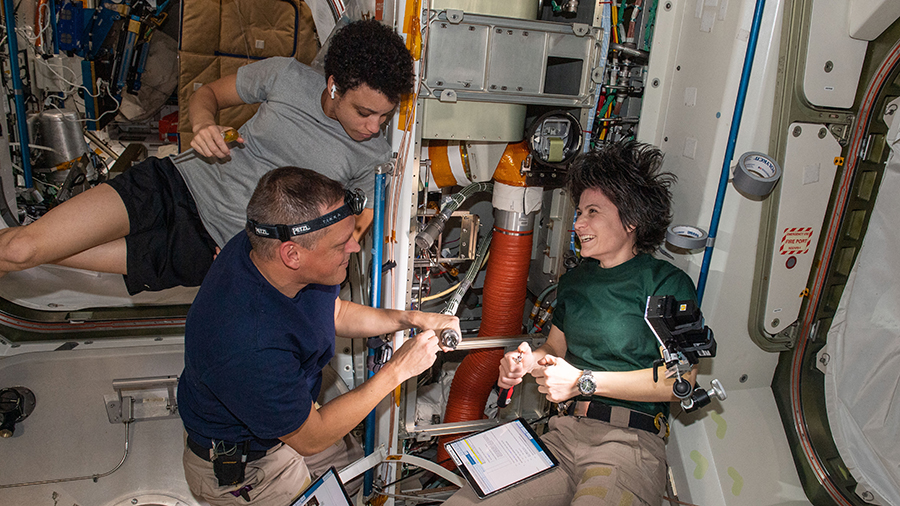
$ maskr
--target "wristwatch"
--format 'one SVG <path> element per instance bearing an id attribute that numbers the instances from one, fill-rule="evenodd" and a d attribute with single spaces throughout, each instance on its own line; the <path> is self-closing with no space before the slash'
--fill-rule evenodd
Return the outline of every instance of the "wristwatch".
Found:
<path id="1" fill-rule="evenodd" d="M 590 370 L 583 370 L 581 375 L 577 381 L 577 386 L 581 394 L 587 396 L 593 395 L 596 389 L 596 382 Z"/>

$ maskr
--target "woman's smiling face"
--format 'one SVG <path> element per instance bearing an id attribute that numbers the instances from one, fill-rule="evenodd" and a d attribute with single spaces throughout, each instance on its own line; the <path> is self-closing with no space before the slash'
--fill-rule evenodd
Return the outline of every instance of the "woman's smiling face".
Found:
<path id="1" fill-rule="evenodd" d="M 593 258 L 599 261 L 603 268 L 611 268 L 635 257 L 634 248 L 635 240 L 633 227 L 626 229 L 623 225 L 617 208 L 601 190 L 592 188 L 584 191 L 581 195 L 580 200 L 576 209 L 577 217 L 574 228 L 581 245 L 581 256 L 587 258 Z"/>

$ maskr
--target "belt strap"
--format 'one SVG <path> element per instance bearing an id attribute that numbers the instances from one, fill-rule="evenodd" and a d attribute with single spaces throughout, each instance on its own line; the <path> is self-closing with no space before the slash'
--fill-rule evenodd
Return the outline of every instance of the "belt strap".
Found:
<path id="1" fill-rule="evenodd" d="M 188 436 L 187 439 L 187 447 L 197 456 L 207 462 L 211 462 L 211 458 L 210 456 L 212 448 L 201 445 Z M 266 456 L 267 451 L 259 450 L 257 451 L 249 451 L 247 455 L 247 462 L 252 462 Z M 242 444 L 224 442 L 225 447 L 230 448 L 235 447 L 239 452 Z"/>
<path id="2" fill-rule="evenodd" d="M 649 432 L 665 439 L 669 434 L 669 426 L 666 418 L 661 412 L 655 416 L 619 406 L 611 406 L 599 401 L 579 401 L 571 402 L 564 411 L 565 415 L 580 417 L 585 417 L 605 422 L 618 427 L 639 429 Z"/>

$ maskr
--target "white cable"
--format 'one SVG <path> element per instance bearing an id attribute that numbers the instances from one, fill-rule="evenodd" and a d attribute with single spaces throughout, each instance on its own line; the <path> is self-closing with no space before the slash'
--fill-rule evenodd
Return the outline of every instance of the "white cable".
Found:
<path id="1" fill-rule="evenodd" d="M 116 103 L 116 108 L 110 111 L 106 111 L 93 121 L 98 121 L 106 115 L 112 113 L 117 114 L 119 110 L 122 103 L 121 99 L 117 100 L 112 94 L 108 82 L 104 82 L 105 86 L 106 84 L 107 93 Z M 83 120 L 86 121 L 91 121 L 89 120 Z"/>
<path id="2" fill-rule="evenodd" d="M 38 59 L 37 61 L 44 64 L 53 74 L 67 84 L 74 87 L 83 87 L 81 84 L 67 80 L 64 75 L 57 72 L 51 64 L 47 61 L 43 59 Z M 73 78 L 77 78 L 78 74 L 74 70 L 63 64 L 61 64 L 61 68 L 65 69 L 72 73 Z"/>
<path id="3" fill-rule="evenodd" d="M 102 87 L 105 86 L 107 95 L 115 101 L 117 105 L 113 110 L 106 111 L 98 117 L 94 119 L 89 118 L 72 120 L 74 122 L 84 123 L 91 122 L 97 122 L 108 114 L 118 113 L 122 102 L 121 98 L 118 100 L 112 95 L 109 83 L 101 80 L 97 80 L 101 82 L 101 90 L 95 95 L 91 94 L 85 87 L 85 93 L 91 97 L 96 98 L 102 96 Z M 63 110 L 51 103 L 51 107 L 61 111 Z"/>
<path id="4" fill-rule="evenodd" d="M 42 58 L 37 58 L 35 61 L 42 63 L 48 70 L 62 82 L 71 87 L 70 89 L 63 91 L 64 99 L 79 89 L 85 90 L 85 93 L 95 98 L 100 95 L 91 95 L 88 89 L 80 84 L 70 81 L 63 75 L 56 71 L 50 63 Z M 73 77 L 77 77 L 78 75 L 74 70 L 64 65 L 60 65 L 63 68 L 70 71 L 73 75 Z"/>
<path id="5" fill-rule="evenodd" d="M 52 148 L 44 146 L 31 144 L 29 142 L 28 146 L 32 149 L 35 149 L 58 153 L 58 151 Z M 11 142 L 7 144 L 11 147 L 19 147 L 21 144 L 18 142 Z"/>
<path id="6" fill-rule="evenodd" d="M 38 19 L 38 38 L 40 38 L 42 44 L 41 51 L 45 53 L 48 45 L 48 40 L 52 39 L 52 32 L 48 38 L 44 33 L 49 31 L 50 26 L 49 13 L 46 17 L 46 25 L 44 25 L 45 13 L 43 12 L 39 12 Z M 39 4 L 39 11 L 49 11 L 49 3 Z"/>

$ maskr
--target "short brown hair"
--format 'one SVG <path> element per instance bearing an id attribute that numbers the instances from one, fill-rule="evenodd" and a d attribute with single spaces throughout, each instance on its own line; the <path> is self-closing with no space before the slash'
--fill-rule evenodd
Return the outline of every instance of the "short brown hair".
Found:
<path id="1" fill-rule="evenodd" d="M 277 225 L 275 224 L 293 225 L 314 219 L 322 215 L 327 208 L 343 200 L 345 192 L 341 184 L 315 171 L 291 166 L 273 169 L 261 177 L 247 207 L 247 218 L 261 224 Z M 277 239 L 257 236 L 247 224 L 246 229 L 252 248 L 265 258 L 272 258 L 276 247 L 282 242 Z M 323 232 L 321 230 L 291 238 L 291 241 L 307 249 L 311 249 Z"/>

